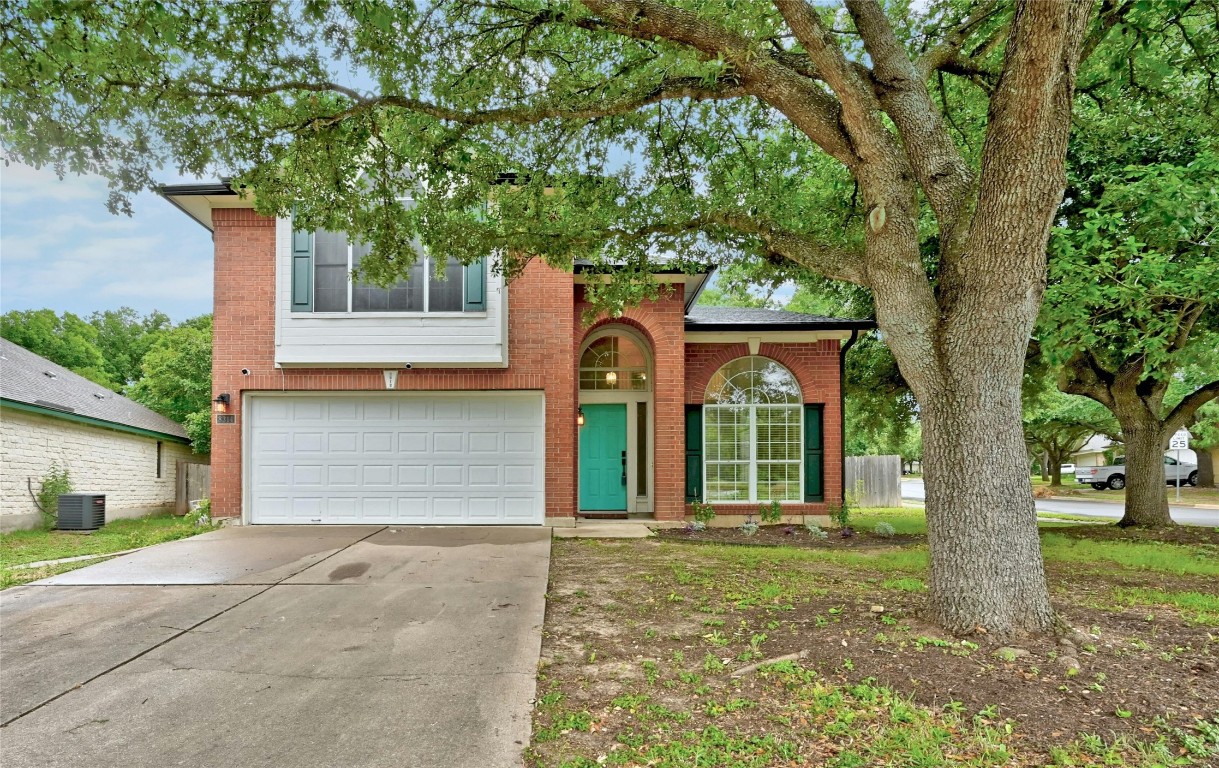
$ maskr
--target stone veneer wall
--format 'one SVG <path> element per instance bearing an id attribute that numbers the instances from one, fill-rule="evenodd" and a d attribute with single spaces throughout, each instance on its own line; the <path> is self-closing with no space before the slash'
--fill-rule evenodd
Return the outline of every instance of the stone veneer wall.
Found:
<path id="1" fill-rule="evenodd" d="M 68 467 L 76 492 L 97 492 L 106 494 L 108 519 L 140 516 L 151 512 L 172 509 L 175 494 L 176 462 L 183 459 L 204 463 L 206 459 L 193 455 L 189 446 L 167 440 L 162 441 L 162 470 L 160 479 L 156 473 L 156 439 L 5 408 L 0 414 L 0 530 L 38 527 L 42 518 L 29 492 L 28 480 L 37 494 L 42 479 L 54 464 Z"/>

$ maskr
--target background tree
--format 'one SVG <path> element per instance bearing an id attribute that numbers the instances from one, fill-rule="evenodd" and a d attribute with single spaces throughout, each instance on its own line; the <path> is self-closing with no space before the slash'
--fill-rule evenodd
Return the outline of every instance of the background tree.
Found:
<path id="1" fill-rule="evenodd" d="M 1186 161 L 1165 161 L 1114 170 L 1091 206 L 1080 211 L 1072 228 L 1056 231 L 1046 301 L 1038 334 L 1042 349 L 1063 364 L 1060 385 L 1065 392 L 1087 396 L 1109 408 L 1120 426 L 1126 465 L 1125 513 L 1119 525 L 1170 526 L 1163 457 L 1170 435 L 1192 421 L 1200 408 L 1219 394 L 1219 293 L 1214 287 L 1219 261 L 1213 250 L 1219 222 L 1219 156 L 1205 145 Z M 1180 374 L 1194 372 L 1188 381 Z"/>
<path id="2" fill-rule="evenodd" d="M 685 0 L 467 1 L 414 5 L 126 0 L 102 4 L 5 6 L 1 123 L 7 150 L 27 163 L 102 174 L 113 183 L 112 209 L 122 210 L 126 193 L 152 186 L 159 166 L 171 158 L 186 174 L 230 170 L 257 192 L 256 207 L 265 214 L 297 213 L 301 226 L 344 230 L 373 244 L 361 270 L 369 280 L 390 283 L 409 267 L 414 239 L 468 261 L 495 252 L 509 277 L 536 255 L 563 268 L 577 255 L 605 266 L 613 280 L 590 284 L 590 299 L 611 310 L 657 294 L 647 263 L 662 250 L 694 260 L 749 258 L 797 264 L 824 276 L 870 287 L 884 338 L 920 405 L 927 472 L 931 618 L 952 631 L 1046 630 L 1053 626 L 1025 461 L 1019 391 L 1025 350 L 1043 294 L 1046 240 L 1065 184 L 1063 165 L 1079 61 L 1099 52 L 1103 66 L 1130 45 L 1113 30 L 1144 22 L 1160 35 L 1181 36 L 1211 22 L 1206 1 L 1184 6 L 1136 2 L 935 2 L 926 11 L 852 0 L 842 8 L 819 8 L 800 0 L 744 3 Z M 1147 61 L 1142 53 L 1128 61 L 1136 75 Z M 504 170 L 517 172 L 509 190 L 500 185 Z M 477 212 L 494 197 L 496 217 Z"/>
<path id="3" fill-rule="evenodd" d="M 10 311 L 0 317 L 0 336 L 107 388 L 118 391 L 122 385 L 107 368 L 105 359 L 98 345 L 98 332 L 96 328 L 72 313 L 64 312 L 62 316 L 49 309 Z"/>
<path id="4" fill-rule="evenodd" d="M 117 310 L 97 311 L 90 315 L 88 323 L 98 330 L 96 344 L 101 353 L 106 371 L 111 380 L 119 383 L 119 387 L 126 387 L 136 382 L 142 376 L 142 361 L 144 356 L 155 344 L 161 334 L 173 326 L 169 316 L 155 310 L 146 316 L 140 316 L 137 311 L 129 307 L 122 307 Z"/>
<path id="5" fill-rule="evenodd" d="M 1040 457 L 1043 463 L 1043 475 L 1048 474 L 1051 487 L 1062 486 L 1061 466 L 1069 461 L 1073 453 L 1081 448 L 1092 435 L 1100 434 L 1115 437 L 1118 430 L 1111 414 L 1102 406 L 1088 399 L 1059 392 L 1050 385 L 1038 396 L 1026 401 L 1023 421 L 1026 438 L 1033 454 Z"/>
<path id="6" fill-rule="evenodd" d="M 196 453 L 205 454 L 210 452 L 212 334 L 211 315 L 206 315 L 186 321 L 177 327 L 160 335 L 154 347 L 143 356 L 142 376 L 130 389 L 128 396 L 184 426 Z"/>
<path id="7" fill-rule="evenodd" d="M 1215 468 L 1210 449 L 1219 446 L 1219 401 L 1213 400 L 1197 411 L 1192 424 L 1188 425 L 1191 436 L 1191 445 L 1198 458 L 1198 486 L 1208 488 L 1216 486 Z"/>

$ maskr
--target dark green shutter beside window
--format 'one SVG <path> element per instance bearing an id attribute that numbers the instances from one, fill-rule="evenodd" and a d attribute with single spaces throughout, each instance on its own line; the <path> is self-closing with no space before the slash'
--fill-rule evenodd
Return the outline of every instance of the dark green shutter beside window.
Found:
<path id="1" fill-rule="evenodd" d="M 313 271 L 312 265 L 313 259 L 313 236 L 310 231 L 294 230 L 292 236 L 292 298 L 291 307 L 292 311 L 309 312 L 313 307 L 313 293 L 312 289 Z"/>
<path id="2" fill-rule="evenodd" d="M 805 479 L 804 498 L 805 502 L 824 502 L 824 455 L 823 432 L 823 414 L 824 406 L 819 404 L 804 405 L 804 464 Z"/>
<path id="3" fill-rule="evenodd" d="M 486 262 L 484 258 L 465 266 L 465 291 L 464 310 L 468 312 L 486 310 Z"/>
<path id="4" fill-rule="evenodd" d="M 685 498 L 687 502 L 701 501 L 703 497 L 703 414 L 701 405 L 686 405 L 686 467 Z"/>

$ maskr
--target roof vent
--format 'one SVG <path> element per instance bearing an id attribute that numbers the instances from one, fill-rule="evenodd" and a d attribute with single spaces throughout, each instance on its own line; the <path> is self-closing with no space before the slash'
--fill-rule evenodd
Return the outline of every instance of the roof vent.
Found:
<path id="1" fill-rule="evenodd" d="M 35 400 L 33 404 L 46 408 L 71 413 L 76 411 L 73 407 L 68 406 L 43 400 Z"/>
<path id="2" fill-rule="evenodd" d="M 97 392 L 93 395 L 96 399 L 102 400 L 106 399 L 106 395 L 102 394 L 104 393 Z"/>
<path id="3" fill-rule="evenodd" d="M 50 371 L 44 371 L 43 374 L 49 378 L 54 379 L 58 378 L 56 374 Z"/>

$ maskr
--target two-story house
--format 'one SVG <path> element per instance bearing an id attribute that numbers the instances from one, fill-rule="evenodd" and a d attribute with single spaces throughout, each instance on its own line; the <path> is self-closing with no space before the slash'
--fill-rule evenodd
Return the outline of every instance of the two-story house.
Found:
<path id="1" fill-rule="evenodd" d="M 215 265 L 213 381 L 217 408 L 211 444 L 213 513 L 255 524 L 572 524 L 578 516 L 631 515 L 663 521 L 681 520 L 694 500 L 710 502 L 720 515 L 744 513 L 777 499 L 789 515 L 819 515 L 842 497 L 842 364 L 852 339 L 875 324 L 779 311 L 694 306 L 709 274 L 657 274 L 670 289 L 660 298 L 586 327 L 582 322 L 586 273 L 557 271 L 534 259 L 510 284 L 484 264 L 447 263 L 445 279 L 435 277 L 437 253 L 420 259 L 407 280 L 386 290 L 351 279 L 365 248 L 334 232 L 294 232 L 291 221 L 258 216 L 250 200 L 219 183 L 166 186 L 164 196 L 214 233 Z"/>

